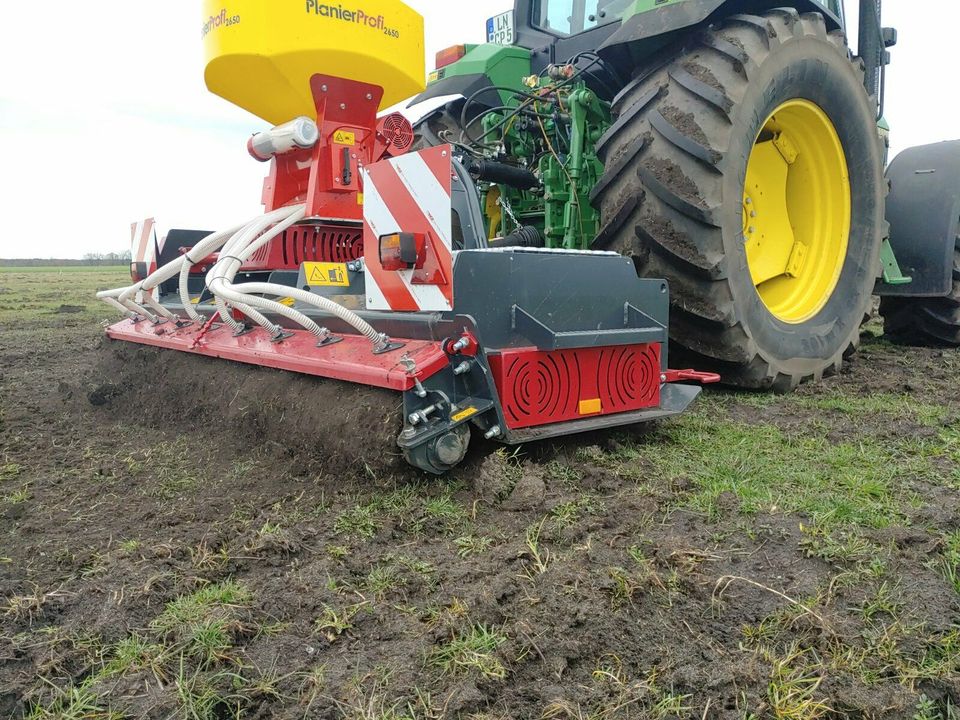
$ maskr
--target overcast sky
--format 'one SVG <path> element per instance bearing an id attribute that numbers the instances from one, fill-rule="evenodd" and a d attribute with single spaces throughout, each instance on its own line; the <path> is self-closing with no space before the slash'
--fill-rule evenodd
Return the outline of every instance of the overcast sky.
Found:
<path id="1" fill-rule="evenodd" d="M 251 132 L 265 129 L 265 122 L 206 92 L 203 82 L 199 0 L 147 3 L 124 0 L 99 0 L 93 3 L 62 2 L 43 12 L 35 2 L 4 2 L 0 30 L 0 207 L 4 229 L 0 236 L 0 257 L 78 257 L 87 252 L 121 251 L 129 245 L 129 222 L 156 215 L 162 233 L 172 226 L 214 230 L 244 221 L 258 214 L 264 166 L 250 159 L 244 147 Z M 901 36 L 888 75 L 887 116 L 893 128 L 894 152 L 908 146 L 960 137 L 960 95 L 956 91 L 956 28 L 960 26 L 960 4 L 950 0 L 885 0 L 885 24 L 897 26 Z M 483 42 L 486 18 L 511 7 L 510 1 L 408 0 L 425 18 L 429 70 L 435 51 L 458 42 Z"/>

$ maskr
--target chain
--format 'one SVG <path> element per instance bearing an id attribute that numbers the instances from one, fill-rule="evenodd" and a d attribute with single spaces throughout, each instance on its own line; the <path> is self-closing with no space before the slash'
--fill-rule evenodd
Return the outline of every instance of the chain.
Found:
<path id="1" fill-rule="evenodd" d="M 497 203 L 502 209 L 510 220 L 515 224 L 517 230 L 522 229 L 522 226 L 516 218 L 508 201 L 504 199 L 503 195 L 500 195 L 497 199 Z"/>

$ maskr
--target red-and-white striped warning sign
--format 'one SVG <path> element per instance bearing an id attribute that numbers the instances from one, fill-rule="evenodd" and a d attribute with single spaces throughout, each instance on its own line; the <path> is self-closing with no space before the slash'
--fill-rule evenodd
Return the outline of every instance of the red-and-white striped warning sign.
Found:
<path id="1" fill-rule="evenodd" d="M 157 240 L 155 218 L 151 218 L 131 224 L 131 262 L 139 267 L 142 274 L 141 279 L 154 272 L 157 268 Z M 142 302 L 141 293 L 138 293 L 137 300 Z M 157 297 L 158 291 L 154 289 L 153 296 Z"/>
<path id="2" fill-rule="evenodd" d="M 151 218 L 131 224 L 131 262 L 145 264 L 148 275 L 156 269 L 157 243 L 155 219 Z"/>
<path id="3" fill-rule="evenodd" d="M 451 197 L 452 167 L 451 146 L 440 146 L 375 163 L 364 169 L 364 252 L 366 268 L 365 280 L 368 309 L 407 311 L 451 311 L 453 304 L 452 271 L 452 220 Z M 394 271 L 384 269 L 380 261 L 380 237 L 400 232 L 422 234 L 426 237 L 424 253 L 415 268 Z"/>

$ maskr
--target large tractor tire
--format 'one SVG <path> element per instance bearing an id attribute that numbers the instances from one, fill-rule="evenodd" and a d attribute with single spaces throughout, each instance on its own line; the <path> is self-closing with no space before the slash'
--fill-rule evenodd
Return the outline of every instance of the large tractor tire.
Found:
<path id="1" fill-rule="evenodd" d="M 952 292 L 944 297 L 908 297 L 904 298 L 892 297 L 881 298 L 880 313 L 884 319 L 884 335 L 899 344 L 944 347 L 960 347 L 960 238 L 957 238 L 954 254 L 952 277 Z"/>
<path id="2" fill-rule="evenodd" d="M 823 15 L 779 8 L 764 15 L 738 15 L 691 38 L 666 64 L 640 71 L 613 103 L 617 120 L 599 144 L 607 169 L 592 198 L 602 211 L 603 226 L 594 246 L 632 256 L 641 275 L 670 280 L 672 361 L 718 370 L 727 384 L 748 388 L 788 391 L 801 382 L 838 371 L 845 356 L 854 351 L 880 268 L 879 249 L 885 231 L 883 153 L 873 105 L 863 88 L 860 64 L 851 60 L 843 35 L 827 31 Z"/>

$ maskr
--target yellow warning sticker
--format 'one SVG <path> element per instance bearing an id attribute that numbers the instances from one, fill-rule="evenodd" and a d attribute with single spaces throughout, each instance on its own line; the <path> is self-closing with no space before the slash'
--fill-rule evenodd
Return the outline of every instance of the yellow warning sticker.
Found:
<path id="1" fill-rule="evenodd" d="M 356 136 L 354 132 L 343 130 L 339 130 L 335 132 L 333 139 L 334 143 L 343 145 L 354 146 L 356 142 Z"/>
<path id="2" fill-rule="evenodd" d="M 286 297 L 276 301 L 288 307 L 292 307 L 296 302 L 293 298 Z"/>
<path id="3" fill-rule="evenodd" d="M 357 204 L 359 205 L 363 205 L 364 203 L 364 194 L 362 193 L 357 193 Z"/>
<path id="4" fill-rule="evenodd" d="M 346 264 L 339 263 L 305 262 L 303 266 L 307 284 L 312 286 L 333 287 L 349 287 L 350 283 Z"/>
<path id="5" fill-rule="evenodd" d="M 435 70 L 431 72 L 428 76 L 428 84 L 435 82 L 440 79 L 440 72 Z"/>
<path id="6" fill-rule="evenodd" d="M 468 418 L 476 414 L 478 411 L 476 407 L 471 406 L 451 416 L 451 420 L 455 422 L 459 422 Z"/>

